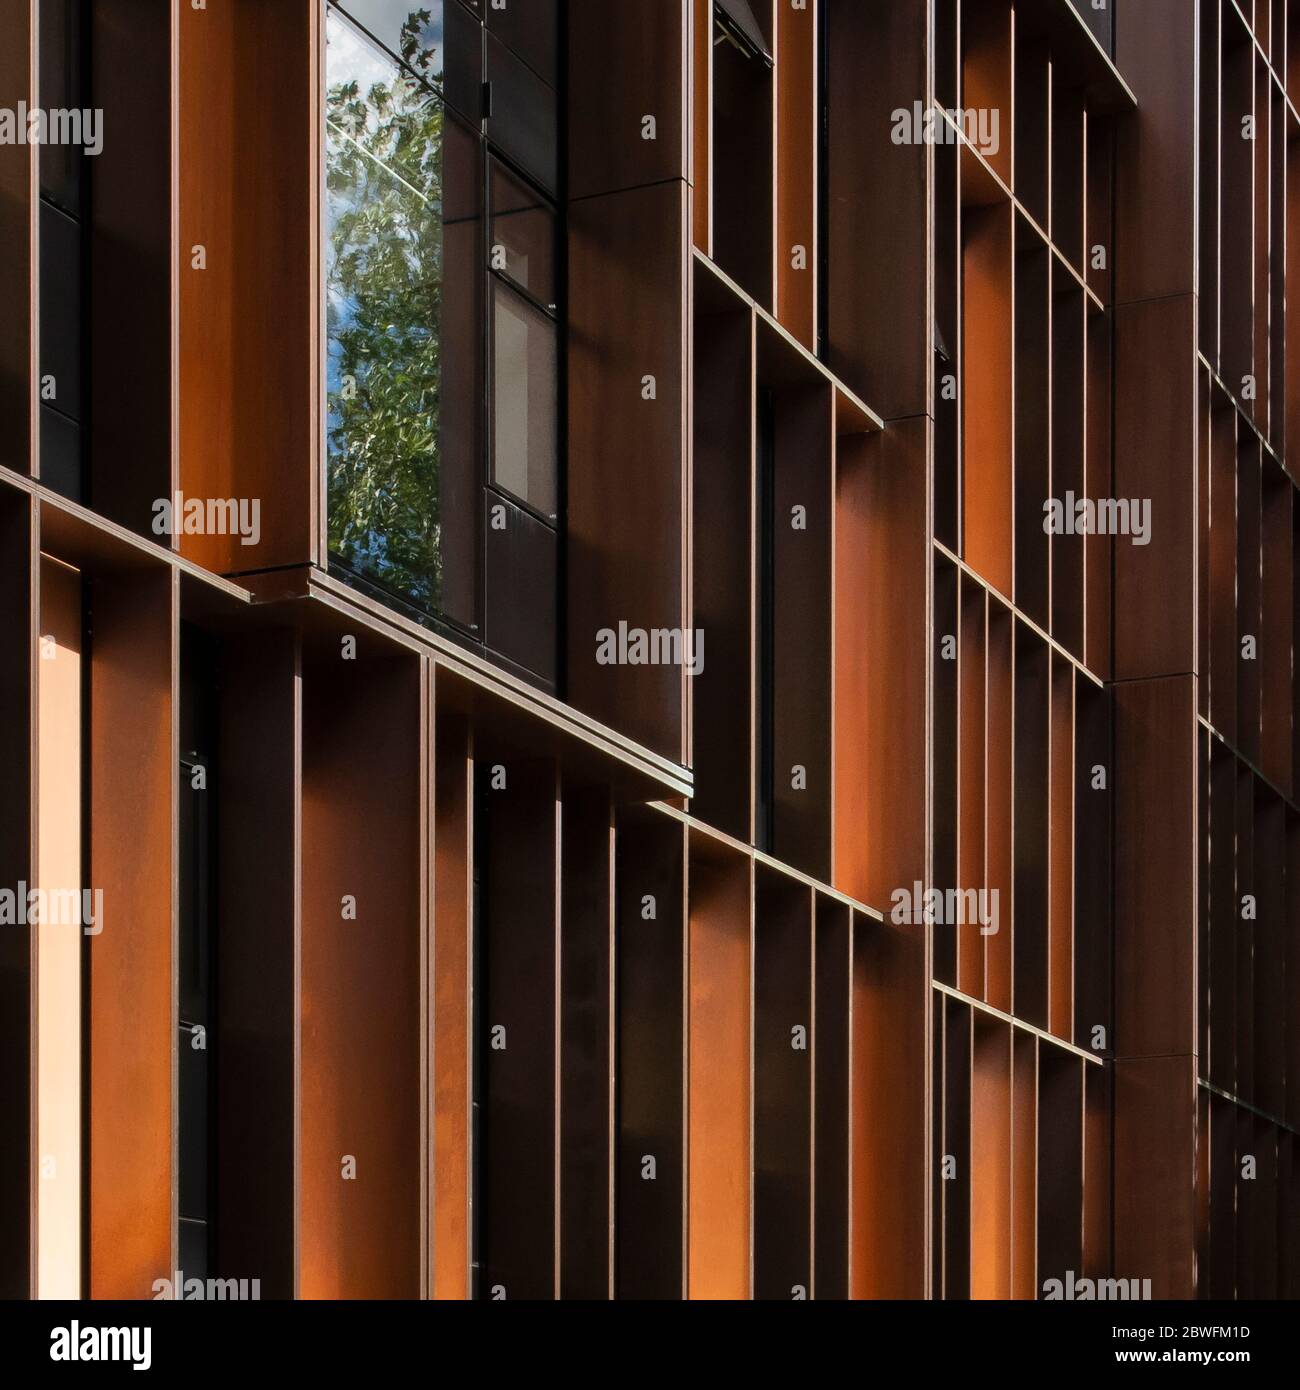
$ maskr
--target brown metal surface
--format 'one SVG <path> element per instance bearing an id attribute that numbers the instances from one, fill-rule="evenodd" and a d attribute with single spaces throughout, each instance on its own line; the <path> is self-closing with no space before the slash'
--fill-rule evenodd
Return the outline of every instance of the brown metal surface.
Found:
<path id="1" fill-rule="evenodd" d="M 1123 537 L 1115 548 L 1115 677 L 1121 680 L 1191 671 L 1195 664 L 1196 624 L 1195 508 L 1196 490 L 1194 466 L 1197 395 L 1193 356 L 1195 301 L 1191 296 L 1121 307 L 1115 314 L 1115 497 L 1149 500 L 1151 516 L 1160 518 L 1145 546 L 1135 546 Z M 1163 402 L 1159 412 L 1149 408 L 1155 392 Z"/>
<path id="2" fill-rule="evenodd" d="M 813 983 L 814 897 L 809 888 L 761 864 L 755 871 L 753 970 L 753 1294 L 756 1299 L 811 1298 L 813 1278 L 812 1205 L 814 1016 Z"/>
<path id="3" fill-rule="evenodd" d="M 751 871 L 748 860 L 691 836 L 689 873 L 688 1158 L 688 1247 L 687 1296 L 693 1299 L 745 1299 L 752 1294 L 752 1162 L 751 1031 L 753 1024 Z"/>
<path id="4" fill-rule="evenodd" d="M 777 140 L 775 164 L 776 223 L 775 227 L 776 317 L 793 335 L 810 348 L 815 347 L 817 302 L 818 182 L 818 0 L 802 6 L 775 3 L 776 103 Z"/>
<path id="5" fill-rule="evenodd" d="M 832 121 L 827 149 L 827 223 L 823 230 L 828 246 L 826 357 L 833 370 L 888 420 L 929 412 L 929 328 L 926 314 L 928 237 L 925 168 L 928 152 L 924 145 L 895 145 L 888 140 L 893 111 L 911 108 L 927 84 L 926 52 L 916 38 L 926 28 L 926 0 L 904 0 L 886 5 L 865 5 L 856 0 L 822 0 L 827 7 L 827 101 Z M 860 53 L 875 53 L 871 82 L 864 82 Z M 892 326 L 886 335 L 877 330 L 883 323 Z M 863 131 L 879 132 L 876 138 L 863 138 Z"/>
<path id="6" fill-rule="evenodd" d="M 568 7 L 569 141 L 570 196 L 579 199 L 690 176 L 691 84 L 686 60 L 691 42 L 691 0 L 627 0 L 612 6 L 601 0 L 572 0 Z M 643 136 L 645 116 L 655 117 L 654 138 Z"/>
<path id="7" fill-rule="evenodd" d="M 433 1186 L 431 1202 L 432 1254 L 432 1297 L 442 1299 L 465 1299 L 470 1296 L 472 1131 L 471 1096 L 472 1007 L 473 767 L 469 729 L 452 714 L 440 712 L 435 686 L 434 831 L 433 889 L 432 1146 Z"/>
<path id="8" fill-rule="evenodd" d="M 849 908 L 818 895 L 815 905 L 813 1036 L 813 1200 L 814 1298 L 843 1300 L 849 1296 L 849 1162 L 850 1070 L 853 918 Z"/>
<path id="9" fill-rule="evenodd" d="M 187 497 L 259 499 L 260 538 L 249 546 L 236 534 L 182 535 L 177 541 L 184 555 L 220 573 L 240 572 L 317 560 L 318 342 L 317 330 L 320 124 L 317 58 L 322 7 L 309 0 L 285 0 L 270 6 L 251 0 L 235 0 L 234 5 L 177 9 L 178 44 L 176 185 L 179 204 L 178 289 L 179 488 Z M 205 247 L 206 268 L 192 268 L 192 247 Z M 246 157 L 251 146 L 262 151 L 256 160 Z"/>
<path id="10" fill-rule="evenodd" d="M 412 659 L 387 660 L 372 654 L 362 640 L 354 660 L 341 660 L 341 647 L 326 647 L 304 662 L 302 760 L 302 871 L 299 1048 L 299 1296 L 309 1298 L 419 1296 L 421 1260 L 420 989 L 421 763 L 410 751 L 421 747 L 420 666 Z M 361 826 L 380 828 L 382 833 L 360 836 Z"/>
<path id="11" fill-rule="evenodd" d="M 692 233 L 694 246 L 708 256 L 712 253 L 712 70 L 714 0 L 691 0 L 691 128 L 692 154 L 691 177 L 693 192 Z"/>
<path id="12" fill-rule="evenodd" d="M 569 213 L 569 284 L 568 649 L 566 666 L 568 698 L 579 708 L 674 760 L 684 759 L 684 676 L 680 665 L 637 666 L 597 664 L 598 632 L 624 624 L 648 630 L 686 628 L 684 498 L 687 489 L 685 300 L 688 270 L 685 184 L 674 182 L 573 203 Z M 654 399 L 646 399 L 647 377 L 654 377 Z M 618 303 L 623 311 L 611 317 L 608 306 Z"/>
<path id="13" fill-rule="evenodd" d="M 1193 729 L 1195 691 L 1190 677 L 1127 683 L 1116 686 L 1115 764 L 1125 773 L 1116 780 L 1116 875 L 1115 898 L 1116 999 L 1115 1050 L 1121 1056 L 1191 1055 L 1195 1048 L 1195 896 L 1196 756 Z M 1153 817 L 1142 786 L 1162 787 L 1162 815 Z"/>
<path id="14" fill-rule="evenodd" d="M 920 928 L 898 927 L 857 916 L 854 925 L 852 1048 L 850 1298 L 912 1298 L 924 1296 L 926 1279 L 926 1172 L 914 1155 L 923 1149 L 929 1099 L 928 1090 L 898 1087 L 897 1078 L 902 1074 L 922 1075 L 928 1055 L 928 1034 L 923 1001 L 929 997 L 929 982 L 924 979 L 924 946 Z"/>
<path id="15" fill-rule="evenodd" d="M 1120 123 L 1116 194 L 1116 303 L 1191 293 L 1195 286 L 1196 201 L 1195 88 L 1188 75 L 1196 71 L 1196 9 L 1180 0 L 1153 0 L 1149 3 L 1117 7 L 1115 43 L 1121 53 L 1141 53 L 1141 60 L 1125 67 L 1125 74 L 1137 99 L 1140 119 Z"/>
<path id="16" fill-rule="evenodd" d="M 1005 1299 L 1011 1297 L 1012 1171 L 1012 1029 L 1001 1021 L 976 1015 L 973 1022 L 971 1065 L 970 1213 L 970 1297 L 977 1299 Z"/>
<path id="17" fill-rule="evenodd" d="M 1013 426 L 1012 387 L 1013 360 L 1012 215 L 1010 203 L 996 203 L 988 207 L 967 209 L 963 226 L 963 338 L 961 346 L 963 369 L 963 556 L 979 574 L 1009 599 L 1013 591 Z"/>
<path id="18" fill-rule="evenodd" d="M 102 891 L 102 929 L 89 946 L 89 1117 L 88 1292 L 92 1298 L 150 1298 L 154 1282 L 175 1270 L 175 1081 L 176 784 L 179 751 L 175 683 L 177 601 L 175 576 L 167 572 L 94 580 L 89 591 L 93 626 L 89 677 L 90 886 Z"/>

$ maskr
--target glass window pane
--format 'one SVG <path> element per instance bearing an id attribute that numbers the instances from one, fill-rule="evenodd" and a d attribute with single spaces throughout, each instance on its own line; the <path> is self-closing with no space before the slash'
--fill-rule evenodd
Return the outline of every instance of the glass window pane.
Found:
<path id="1" fill-rule="evenodd" d="M 359 23 L 394 55 L 400 58 L 415 72 L 428 80 L 440 80 L 443 70 L 443 0 L 424 0 L 423 4 L 408 0 L 336 0 L 340 8 Z"/>
<path id="2" fill-rule="evenodd" d="M 484 59 L 483 52 L 483 27 L 480 21 L 458 4 L 448 3 L 446 11 L 445 37 L 446 53 L 443 89 L 446 100 L 475 126 L 480 124 L 483 112 Z"/>
<path id="3" fill-rule="evenodd" d="M 40 437 L 40 482 L 70 500 L 82 502 L 82 446 L 81 429 L 78 424 L 47 406 L 42 406 L 39 419 Z"/>
<path id="4" fill-rule="evenodd" d="M 436 96 L 402 73 L 392 58 L 331 12 L 327 26 L 326 243 L 329 549 L 352 570 L 431 610 L 438 607 L 440 592 L 439 511 L 440 284 L 442 269 L 442 107 Z"/>
<path id="5" fill-rule="evenodd" d="M 448 116 L 443 131 L 443 281 L 441 295 L 441 335 L 439 504 L 442 616 L 469 630 L 477 628 L 480 608 L 480 513 L 483 479 L 484 370 L 483 177 L 482 143 L 478 136 Z"/>
<path id="6" fill-rule="evenodd" d="M 487 124 L 488 137 L 547 191 L 555 193 L 557 174 L 557 140 L 556 101 L 554 91 L 489 32 L 487 39 L 488 79 L 491 85 L 491 112 Z"/>
<path id="7" fill-rule="evenodd" d="M 209 1061 L 211 1042 L 210 1036 L 203 1039 L 205 1046 L 196 1048 L 193 1027 L 181 1026 L 177 1034 L 178 1064 L 179 1155 L 178 1214 L 183 1220 L 201 1221 L 208 1215 L 209 1094 Z"/>
<path id="8" fill-rule="evenodd" d="M 81 229 L 77 221 L 43 200 L 40 205 L 40 341 L 41 401 L 77 422 L 81 419 L 82 298 L 81 293 Z"/>
<path id="9" fill-rule="evenodd" d="M 557 388 L 556 333 L 554 324 L 504 283 L 493 280 L 493 480 L 545 516 L 556 516 L 556 396 Z"/>
<path id="10" fill-rule="evenodd" d="M 85 100 L 81 51 L 81 0 L 42 0 L 39 9 L 39 102 L 43 111 L 84 109 L 90 104 Z M 80 213 L 82 160 L 82 146 L 47 142 L 40 147 L 41 192 L 75 215 Z"/>
<path id="11" fill-rule="evenodd" d="M 491 650 L 526 668 L 549 684 L 554 684 L 556 669 L 558 542 L 555 530 L 504 500 L 494 491 L 489 491 L 485 525 L 487 642 Z M 504 507 L 504 525 L 491 525 L 492 507 Z"/>
<path id="12" fill-rule="evenodd" d="M 494 161 L 491 178 L 492 200 L 492 267 L 506 274 L 543 304 L 554 306 L 555 217 L 542 198 Z"/>
<path id="13" fill-rule="evenodd" d="M 487 27 L 550 86 L 556 86 L 557 16 L 556 0 L 512 0 L 503 8 L 488 7 L 486 15 Z"/>

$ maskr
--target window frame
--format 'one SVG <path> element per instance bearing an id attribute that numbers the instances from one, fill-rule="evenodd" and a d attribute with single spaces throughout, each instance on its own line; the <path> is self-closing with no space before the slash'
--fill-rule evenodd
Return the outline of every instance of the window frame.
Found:
<path id="1" fill-rule="evenodd" d="M 474 622 L 470 623 L 439 609 L 430 609 L 378 579 L 352 569 L 330 545 L 329 447 L 324 423 L 328 416 L 328 391 L 322 382 L 321 507 L 321 551 L 326 568 L 339 579 L 434 631 L 467 642 L 518 674 L 552 688 L 559 681 L 532 671 L 493 649 L 489 640 L 487 556 L 482 534 L 493 495 L 532 517 L 554 535 L 556 548 L 555 639 L 559 650 L 563 628 L 563 544 L 566 527 L 567 277 L 563 251 L 567 243 L 564 214 L 563 45 L 557 40 L 556 129 L 557 189 L 550 191 L 493 139 L 487 61 L 488 26 L 481 10 L 463 0 L 442 0 L 444 14 L 456 5 L 479 29 L 482 104 L 478 112 L 466 112 L 461 102 L 450 100 L 445 69 L 435 78 L 419 74 L 352 13 L 347 0 L 322 0 L 322 41 L 325 23 L 332 15 L 395 64 L 400 73 L 431 93 L 470 136 L 477 139 L 479 234 L 479 398 L 476 402 L 477 452 L 473 465 L 475 502 L 472 517 L 475 579 Z M 549 513 L 495 480 L 495 367 L 494 282 L 498 282 L 549 323 L 554 338 L 555 370 L 552 453 L 555 512 Z M 547 303 L 492 262 L 494 203 L 491 175 L 497 168 L 533 196 L 552 221 L 552 302 Z M 328 226 L 322 217 L 322 373 L 324 377 L 329 341 L 324 319 L 324 262 L 328 252 Z M 323 131 L 326 118 L 324 95 L 329 79 L 324 72 L 321 116 Z M 323 196 L 326 156 L 322 148 L 321 185 Z M 531 74 L 538 75 L 524 59 L 509 49 Z M 562 12 L 557 9 L 557 26 L 562 26 Z"/>

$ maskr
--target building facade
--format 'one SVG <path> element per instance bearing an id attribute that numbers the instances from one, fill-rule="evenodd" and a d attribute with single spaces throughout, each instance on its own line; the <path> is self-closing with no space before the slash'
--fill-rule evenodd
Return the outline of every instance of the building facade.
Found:
<path id="1" fill-rule="evenodd" d="M 264 1298 L 1078 1298 L 1121 1282 L 1157 1298 L 1297 1297 L 1300 1281 L 1300 316 L 1300 3 L 1279 0 L 10 0 L 0 14 L 0 1141 L 0 1288 L 8 1298 L 151 1298 L 183 1281 L 247 1281 Z"/>

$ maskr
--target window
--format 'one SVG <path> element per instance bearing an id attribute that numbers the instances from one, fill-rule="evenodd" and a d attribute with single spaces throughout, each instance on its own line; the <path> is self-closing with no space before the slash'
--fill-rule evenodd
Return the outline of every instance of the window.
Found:
<path id="1" fill-rule="evenodd" d="M 757 622 L 758 698 L 756 750 L 755 846 L 770 853 L 774 848 L 775 771 L 774 760 L 776 729 L 775 702 L 776 660 L 775 637 L 776 594 L 775 575 L 776 403 L 770 390 L 762 389 L 758 393 L 756 427 L 757 518 L 758 533 L 757 556 Z"/>
<path id="2" fill-rule="evenodd" d="M 39 1298 L 75 1299 L 83 1296 L 84 1134 L 83 1130 L 84 1078 L 82 1057 L 86 1039 L 82 1005 L 86 971 L 82 916 L 68 914 L 67 903 L 84 899 L 83 778 L 85 635 L 81 574 L 44 554 L 40 560 L 41 658 L 38 662 L 37 781 L 37 882 L 51 909 L 35 927 L 36 1141 L 40 1170 L 35 1196 L 38 1259 L 35 1289 Z"/>
<path id="3" fill-rule="evenodd" d="M 177 979 L 178 1059 L 178 1247 L 180 1267 L 186 1277 L 205 1278 L 213 1272 L 212 1230 L 215 1216 L 209 1156 L 214 1150 L 213 1087 L 216 1052 L 213 964 L 213 908 L 215 825 L 212 804 L 216 784 L 215 749 L 217 666 L 210 641 L 188 625 L 182 628 L 182 747 L 179 770 L 179 967 Z"/>
<path id="4" fill-rule="evenodd" d="M 40 149 L 39 256 L 40 334 L 40 476 L 45 485 L 74 500 L 83 501 L 83 457 L 86 420 L 83 376 L 84 342 L 83 212 L 87 197 L 83 146 L 45 142 Z M 39 101 L 45 112 L 89 108 L 86 42 L 88 29 L 80 0 L 41 0 L 39 15 Z"/>
<path id="5" fill-rule="evenodd" d="M 418 616 L 484 646 L 546 684 L 554 681 L 560 476 L 558 405 L 560 385 L 556 101 L 556 6 L 548 0 L 498 11 L 453 0 L 413 7 L 404 0 L 341 0 L 327 8 L 326 158 L 327 472 L 330 560 L 344 575 L 416 610 Z M 491 609 L 527 593 L 529 621 Z"/>

